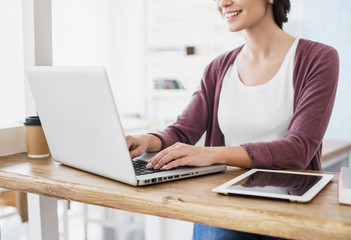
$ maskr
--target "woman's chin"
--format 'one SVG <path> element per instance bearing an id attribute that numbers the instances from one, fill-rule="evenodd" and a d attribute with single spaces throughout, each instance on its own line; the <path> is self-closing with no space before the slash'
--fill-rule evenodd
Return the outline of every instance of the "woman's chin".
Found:
<path id="1" fill-rule="evenodd" d="M 228 30 L 231 32 L 238 32 L 242 30 L 244 29 L 236 26 L 232 26 L 228 25 Z"/>

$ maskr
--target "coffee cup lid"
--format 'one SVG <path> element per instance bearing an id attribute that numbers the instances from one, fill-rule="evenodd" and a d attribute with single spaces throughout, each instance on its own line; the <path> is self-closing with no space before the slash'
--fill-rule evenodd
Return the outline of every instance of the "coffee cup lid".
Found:
<path id="1" fill-rule="evenodd" d="M 39 116 L 29 116 L 31 117 L 27 117 L 25 120 L 24 125 L 27 126 L 41 126 L 41 124 Z"/>

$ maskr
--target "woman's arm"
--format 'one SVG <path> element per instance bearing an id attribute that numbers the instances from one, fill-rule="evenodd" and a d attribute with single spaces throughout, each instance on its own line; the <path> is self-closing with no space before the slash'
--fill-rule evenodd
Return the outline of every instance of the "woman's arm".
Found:
<path id="1" fill-rule="evenodd" d="M 245 168 L 252 168 L 252 160 L 244 148 L 240 146 L 238 147 L 210 147 L 194 146 L 186 144 L 181 143 L 177 143 L 160 152 L 151 159 L 147 166 L 149 168 L 153 168 L 157 169 L 162 168 L 165 170 L 168 170 L 180 166 L 184 166 L 188 165 L 195 166 L 206 166 L 214 164 L 223 164 Z"/>
<path id="2" fill-rule="evenodd" d="M 242 145 L 246 150 L 253 161 L 253 167 L 258 168 L 281 169 L 314 169 L 319 170 L 321 166 L 319 160 L 322 141 L 327 128 L 334 104 L 337 86 L 339 69 L 339 60 L 337 51 L 330 47 L 322 44 L 304 40 L 306 42 L 304 48 L 295 59 L 294 82 L 295 95 L 294 98 L 294 114 L 290 122 L 286 135 L 281 139 L 269 142 L 263 142 L 247 143 Z"/>
<path id="3" fill-rule="evenodd" d="M 297 79 L 294 83 L 295 92 L 294 113 L 287 132 L 283 138 L 275 141 L 267 142 L 244 143 L 239 147 L 222 147 L 218 148 L 208 147 L 207 148 L 201 147 L 186 146 L 184 151 L 178 151 L 177 145 L 160 153 L 153 161 L 151 166 L 155 166 L 158 161 L 161 161 L 157 167 L 161 167 L 166 163 L 168 169 L 175 166 L 186 165 L 195 165 L 219 163 L 225 163 L 229 165 L 241 167 L 249 167 L 277 169 L 304 169 L 308 168 L 315 169 L 320 169 L 320 163 L 318 163 L 319 152 L 324 135 L 329 122 L 335 98 L 338 79 L 339 65 L 338 55 L 335 49 L 318 43 L 312 43 L 300 52 L 300 56 L 295 63 L 295 67 L 294 78 Z M 200 155 L 199 159 L 194 155 Z"/>
<path id="4" fill-rule="evenodd" d="M 177 118 L 176 122 L 161 131 L 151 133 L 146 135 L 132 136 L 127 136 L 126 138 L 131 157 L 135 157 L 144 153 L 145 151 L 152 152 L 158 151 L 162 149 L 166 149 L 178 142 L 179 142 L 191 145 L 195 145 L 204 133 L 211 121 L 213 116 L 213 104 L 208 101 L 214 100 L 216 80 L 216 71 L 221 63 L 222 62 L 221 58 L 217 58 L 207 66 L 204 72 L 204 75 L 200 83 L 198 90 L 193 94 L 190 102 L 181 114 Z"/>

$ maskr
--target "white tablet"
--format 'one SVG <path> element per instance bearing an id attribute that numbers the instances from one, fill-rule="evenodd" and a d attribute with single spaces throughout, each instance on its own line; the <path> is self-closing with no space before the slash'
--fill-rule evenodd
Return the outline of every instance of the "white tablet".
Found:
<path id="1" fill-rule="evenodd" d="M 257 169 L 253 169 L 213 189 L 212 191 L 227 195 L 234 194 L 246 195 L 264 197 L 283 199 L 300 202 L 308 202 L 335 176 L 331 174 L 296 172 L 275 170 Z"/>

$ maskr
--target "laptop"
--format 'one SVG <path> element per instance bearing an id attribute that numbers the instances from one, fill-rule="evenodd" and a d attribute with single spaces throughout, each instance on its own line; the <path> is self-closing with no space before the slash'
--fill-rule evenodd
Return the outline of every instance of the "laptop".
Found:
<path id="1" fill-rule="evenodd" d="M 214 165 L 203 167 L 183 167 L 170 170 L 160 170 L 146 169 L 147 161 L 151 159 L 150 154 L 145 154 L 138 158 L 132 160 L 130 156 L 110 85 L 106 71 L 103 67 L 55 67 L 41 66 L 26 69 L 26 73 L 42 125 L 53 159 L 58 162 L 66 165 L 135 186 L 152 184 L 213 173 L 225 171 L 226 165 Z"/>

